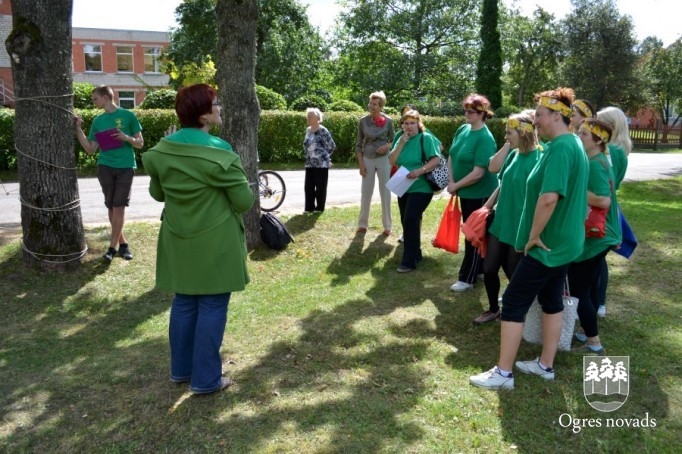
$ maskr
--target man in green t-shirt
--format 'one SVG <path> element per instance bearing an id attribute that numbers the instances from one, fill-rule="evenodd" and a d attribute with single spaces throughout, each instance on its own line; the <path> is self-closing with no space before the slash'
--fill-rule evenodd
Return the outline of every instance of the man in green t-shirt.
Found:
<path id="1" fill-rule="evenodd" d="M 102 258 L 111 262 L 117 253 L 126 260 L 131 260 L 133 257 L 123 232 L 125 216 L 125 208 L 129 203 L 136 161 L 133 148 L 141 149 L 144 144 L 141 125 L 135 115 L 131 111 L 118 107 L 114 102 L 114 92 L 109 86 L 98 86 L 92 92 L 92 100 L 96 107 L 104 109 L 103 113 L 94 118 L 87 138 L 82 129 L 82 118 L 76 117 L 74 121 L 78 140 L 86 153 L 92 154 L 100 150 L 97 160 L 99 181 L 103 191 L 111 228 L 111 236 L 109 248 Z"/>

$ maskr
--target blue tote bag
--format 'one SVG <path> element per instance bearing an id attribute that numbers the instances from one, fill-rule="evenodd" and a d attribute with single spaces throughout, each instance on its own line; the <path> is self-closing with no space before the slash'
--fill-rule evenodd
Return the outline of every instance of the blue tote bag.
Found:
<path id="1" fill-rule="evenodd" d="M 635 235 L 622 212 L 620 206 L 618 208 L 619 216 L 619 220 L 621 225 L 622 235 L 622 242 L 619 249 L 614 249 L 614 252 L 628 259 L 633 253 L 638 243 Z"/>

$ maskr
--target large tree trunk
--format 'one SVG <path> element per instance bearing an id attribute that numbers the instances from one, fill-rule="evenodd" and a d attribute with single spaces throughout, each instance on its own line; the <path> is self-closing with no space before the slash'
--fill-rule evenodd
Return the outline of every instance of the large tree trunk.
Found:
<path id="1" fill-rule="evenodd" d="M 47 269 L 60 271 L 77 266 L 86 250 L 80 207 L 74 148 L 74 138 L 71 60 L 71 24 L 72 0 L 12 0 L 13 28 L 6 42 L 6 47 L 11 59 L 16 98 L 16 111 L 14 131 L 19 173 L 23 238 L 23 259 L 25 263 Z"/>
<path id="2" fill-rule="evenodd" d="M 259 11 L 258 0 L 218 0 L 216 8 L 218 28 L 217 80 L 219 88 L 219 95 L 223 108 L 222 116 L 223 120 L 221 136 L 231 143 L 240 156 L 250 182 L 254 183 L 252 187 L 256 195 L 256 204 L 244 217 L 246 228 L 247 246 L 251 248 L 261 242 L 259 227 L 260 206 L 258 196 L 257 174 L 258 166 L 258 132 L 260 109 L 255 90 L 256 38 L 257 23 Z"/>

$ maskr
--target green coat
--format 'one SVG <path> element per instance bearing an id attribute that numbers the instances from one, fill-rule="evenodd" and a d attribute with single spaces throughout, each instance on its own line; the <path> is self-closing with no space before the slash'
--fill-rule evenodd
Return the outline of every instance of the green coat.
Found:
<path id="1" fill-rule="evenodd" d="M 249 281 L 246 263 L 247 255 L 244 224 L 241 214 L 250 208 L 254 201 L 254 193 L 250 187 L 238 156 L 225 141 L 225 148 L 177 142 L 163 138 L 157 145 L 142 155 L 145 170 L 151 177 L 149 192 L 154 199 L 165 203 L 157 250 L 156 284 L 158 288 L 189 295 L 207 295 L 243 290 Z"/>

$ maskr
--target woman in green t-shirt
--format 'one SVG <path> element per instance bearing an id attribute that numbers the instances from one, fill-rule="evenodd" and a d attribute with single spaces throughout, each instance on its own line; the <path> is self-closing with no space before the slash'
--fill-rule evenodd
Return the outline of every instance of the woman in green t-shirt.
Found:
<path id="1" fill-rule="evenodd" d="M 514 388 L 513 366 L 524 373 L 537 375 L 546 380 L 555 379 L 553 365 L 563 324 L 563 291 L 569 264 L 580 256 L 585 238 L 584 224 L 587 201 L 588 162 L 579 139 L 570 131 L 569 127 L 574 91 L 570 88 L 559 88 L 536 94 L 535 99 L 537 104 L 534 124 L 539 133 L 551 141 L 527 179 L 525 201 L 514 248 L 525 251 L 503 295 L 501 319 L 500 352 L 497 365 L 486 372 L 470 377 L 470 382 L 476 386 L 492 389 L 510 389 Z M 541 355 L 533 360 L 514 362 L 521 342 L 526 315 L 536 296 L 543 312 L 543 338 Z"/>
<path id="2" fill-rule="evenodd" d="M 597 313 L 599 302 L 599 281 L 602 263 L 609 250 L 621 242 L 621 233 L 617 205 L 613 172 L 605 154 L 611 134 L 611 127 L 605 122 L 596 118 L 590 118 L 583 122 L 578 133 L 589 161 L 590 169 L 587 192 L 589 206 L 607 210 L 605 231 L 603 237 L 590 237 L 586 238 L 582 254 L 569 266 L 568 275 L 571 294 L 579 299 L 578 313 L 583 332 L 575 333 L 578 339 L 586 342 L 586 351 L 603 355 L 604 351 L 598 335 Z"/>
<path id="3" fill-rule="evenodd" d="M 406 273 L 414 270 L 422 259 L 422 253 L 420 244 L 421 232 L 421 222 L 423 214 L 433 198 L 433 192 L 424 175 L 438 166 L 440 159 L 440 153 L 438 147 L 438 139 L 426 132 L 419 113 L 415 110 L 409 110 L 401 117 L 401 126 L 403 134 L 391 151 L 388 159 L 391 165 L 395 165 L 406 168 L 409 172 L 406 177 L 414 181 L 405 194 L 398 198 L 404 245 L 402 259 L 397 271 L 401 273 Z"/>
<path id="4" fill-rule="evenodd" d="M 500 287 L 499 271 L 501 267 L 509 280 L 523 254 L 514 248 L 517 230 L 523 209 L 526 191 L 526 181 L 528 176 L 540 157 L 537 138 L 533 124 L 533 116 L 527 112 L 510 116 L 507 122 L 505 138 L 506 144 L 490 159 L 489 170 L 498 170 L 500 186 L 484 205 L 492 210 L 495 206 L 494 219 L 489 229 L 486 254 L 483 263 L 484 282 L 489 303 L 489 308 L 474 320 L 474 324 L 482 324 L 497 319 L 500 314 L 498 298 Z"/>
<path id="5" fill-rule="evenodd" d="M 488 171 L 489 160 L 496 152 L 497 146 L 492 134 L 485 124 L 486 120 L 494 115 L 490 109 L 491 105 L 489 101 L 485 96 L 478 94 L 472 94 L 465 99 L 462 104 L 467 122 L 457 129 L 449 151 L 448 166 L 450 170 L 450 182 L 446 189 L 448 193 L 459 196 L 463 223 L 475 211 L 481 208 L 497 187 L 498 181 L 494 174 Z M 478 275 L 482 273 L 482 266 L 483 262 L 479 254 L 470 241 L 465 240 L 464 256 L 458 274 L 458 281 L 449 288 L 457 293 L 473 288 Z"/>

